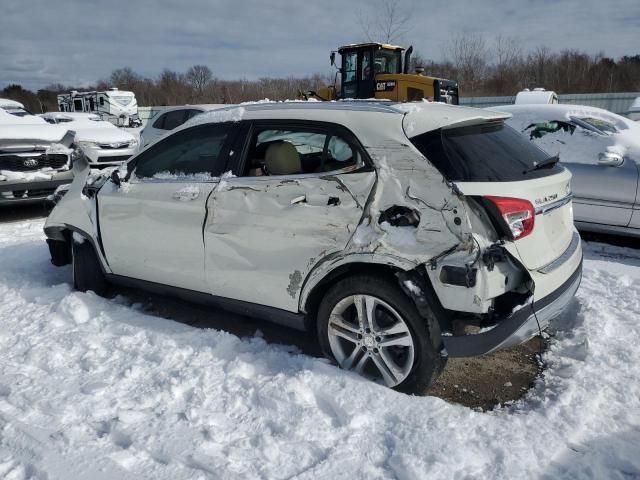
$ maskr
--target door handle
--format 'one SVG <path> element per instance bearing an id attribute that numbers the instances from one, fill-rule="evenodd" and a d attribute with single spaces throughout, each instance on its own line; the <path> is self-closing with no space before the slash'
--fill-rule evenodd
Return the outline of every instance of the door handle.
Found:
<path id="1" fill-rule="evenodd" d="M 195 187 L 186 187 L 177 191 L 172 194 L 172 198 L 176 200 L 183 201 L 190 201 L 194 200 L 198 198 L 200 194 L 199 188 Z"/>

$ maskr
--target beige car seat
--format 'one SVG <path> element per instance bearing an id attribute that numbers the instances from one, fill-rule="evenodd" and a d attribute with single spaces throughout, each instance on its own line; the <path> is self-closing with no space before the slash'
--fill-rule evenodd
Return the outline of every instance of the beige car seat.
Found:
<path id="1" fill-rule="evenodd" d="M 269 145 L 266 151 L 265 158 L 265 164 L 266 170 L 269 175 L 285 175 L 302 173 L 302 166 L 299 154 L 293 144 L 285 141 L 280 141 Z"/>

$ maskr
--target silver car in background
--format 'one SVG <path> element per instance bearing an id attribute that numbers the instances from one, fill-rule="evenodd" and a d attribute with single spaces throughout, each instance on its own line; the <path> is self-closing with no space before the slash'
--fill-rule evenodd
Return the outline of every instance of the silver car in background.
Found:
<path id="1" fill-rule="evenodd" d="M 140 133 L 140 146 L 144 147 L 152 143 L 182 125 L 193 117 L 207 111 L 227 107 L 230 105 L 216 104 L 204 104 L 202 105 L 188 105 L 184 106 L 168 107 L 155 117 L 150 119 Z"/>
<path id="2" fill-rule="evenodd" d="M 513 116 L 505 122 L 552 155 L 558 154 L 560 160 L 573 174 L 572 184 L 575 224 L 582 230 L 636 236 L 640 236 L 640 196 L 638 191 L 640 170 L 640 124 L 605 110 L 593 107 L 563 104 L 550 105 L 515 105 L 492 107 L 490 110 L 508 112 Z"/>

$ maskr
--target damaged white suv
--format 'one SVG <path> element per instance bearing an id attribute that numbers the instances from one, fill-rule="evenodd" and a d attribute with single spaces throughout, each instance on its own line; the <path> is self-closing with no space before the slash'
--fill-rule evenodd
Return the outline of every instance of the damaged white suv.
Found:
<path id="1" fill-rule="evenodd" d="M 202 114 L 132 158 L 124 168 L 93 177 L 84 163 L 76 162 L 74 183 L 48 218 L 45 229 L 54 265 L 72 263 L 74 287 L 103 293 L 109 284 L 129 285 L 201 301 L 317 333 L 323 352 L 339 365 L 404 392 L 422 392 L 440 373 L 448 356 L 476 356 L 528 340 L 569 304 L 580 282 L 582 266 L 580 239 L 573 226 L 569 172 L 503 122 L 506 114 L 434 103 L 404 104 L 352 102 L 314 103 L 295 102 L 248 105 Z"/>

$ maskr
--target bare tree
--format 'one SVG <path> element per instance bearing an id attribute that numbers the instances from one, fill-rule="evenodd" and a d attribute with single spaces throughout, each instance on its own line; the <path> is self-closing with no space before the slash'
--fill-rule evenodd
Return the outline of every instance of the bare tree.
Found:
<path id="1" fill-rule="evenodd" d="M 385 43 L 389 43 L 400 42 L 403 38 L 411 29 L 411 12 L 402 8 L 401 0 L 376 0 L 373 4 L 372 12 L 366 13 L 361 11 L 358 15 L 358 21 L 367 40 L 371 42 L 377 41 Z"/>
<path id="2" fill-rule="evenodd" d="M 481 83 L 485 77 L 487 66 L 487 50 L 484 38 L 478 34 L 466 33 L 456 35 L 449 46 L 448 51 L 448 55 L 458 72 L 459 77 L 458 80 L 464 90 L 466 95 L 472 95 L 477 92 Z"/>
<path id="3" fill-rule="evenodd" d="M 186 75 L 186 79 L 188 83 L 192 86 L 198 96 L 202 96 L 203 93 L 206 87 L 211 80 L 213 76 L 212 72 L 208 66 L 202 65 L 194 65 L 187 70 Z"/>
<path id="4" fill-rule="evenodd" d="M 494 61 L 491 78 L 488 80 L 493 90 L 497 92 L 508 94 L 512 91 L 523 89 L 523 67 L 522 50 L 520 46 L 520 42 L 514 37 L 505 37 L 499 34 L 494 41 L 493 56 Z"/>
<path id="5" fill-rule="evenodd" d="M 113 70 L 109 80 L 110 86 L 119 88 L 127 90 L 130 90 L 134 88 L 136 84 L 140 79 L 139 75 L 133 71 L 130 67 L 125 67 L 119 69 Z"/>

